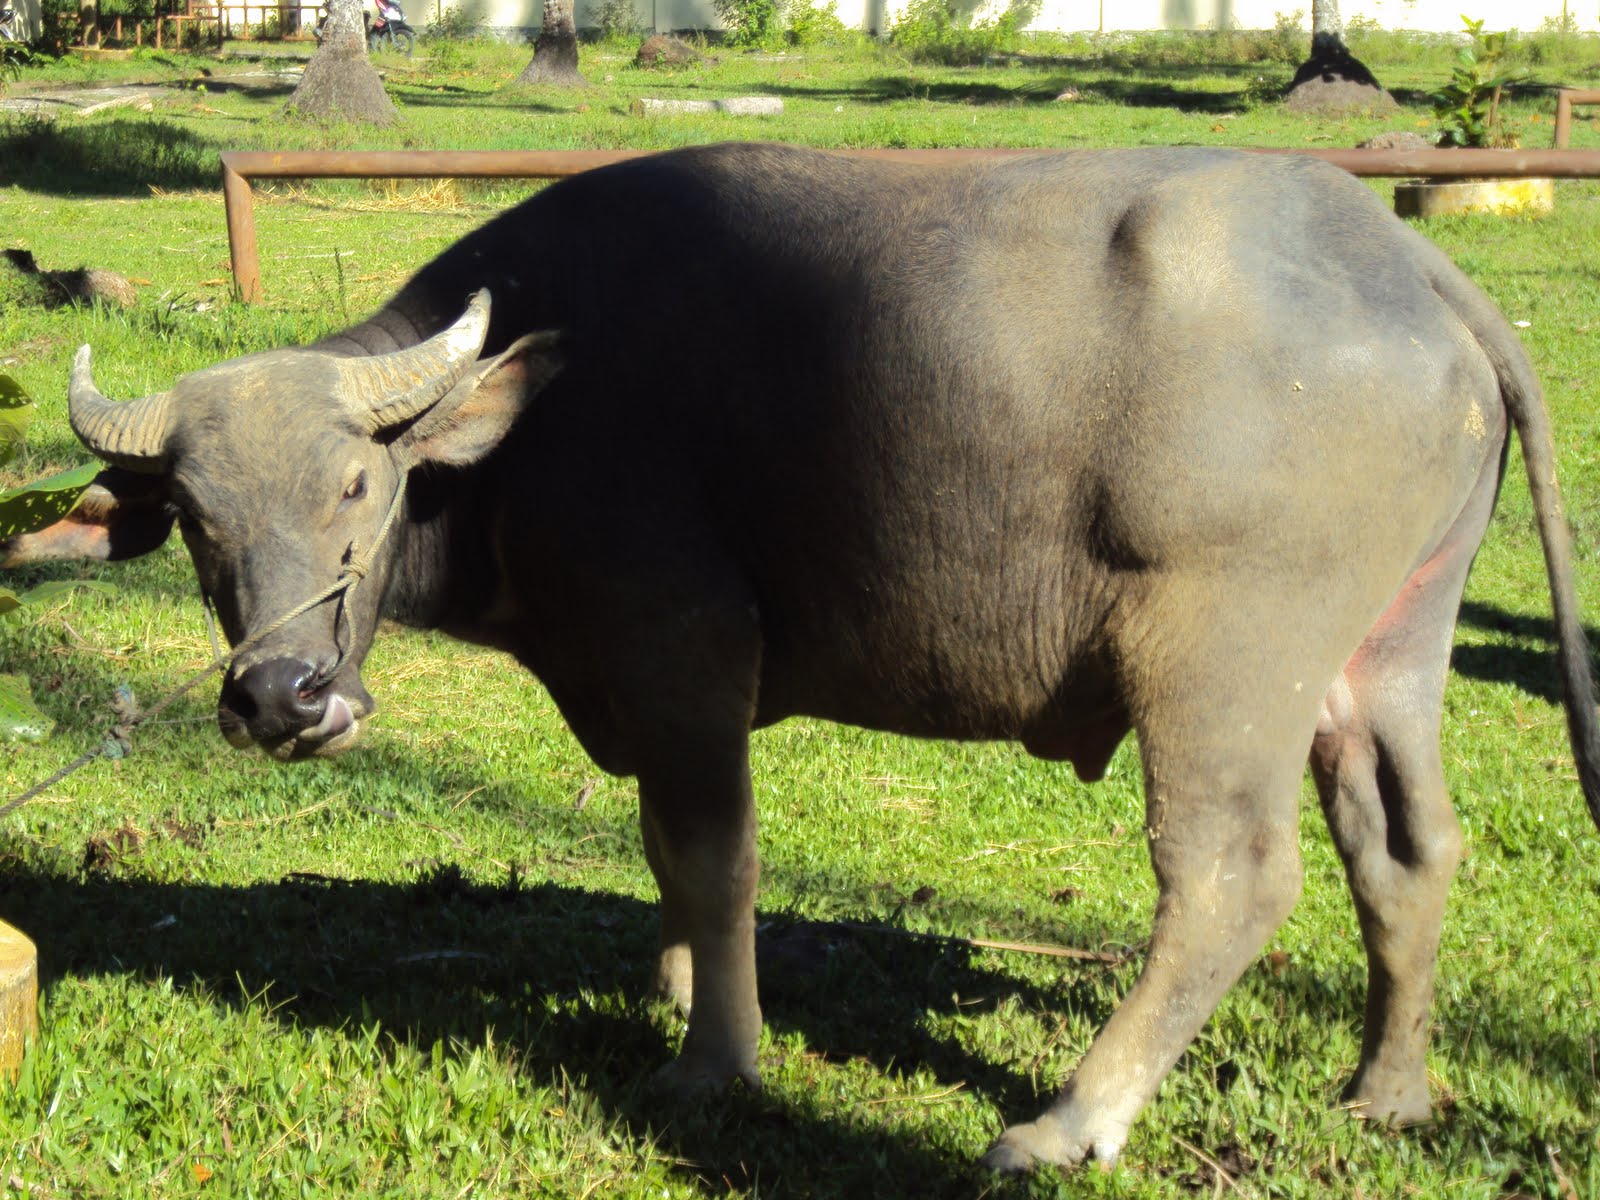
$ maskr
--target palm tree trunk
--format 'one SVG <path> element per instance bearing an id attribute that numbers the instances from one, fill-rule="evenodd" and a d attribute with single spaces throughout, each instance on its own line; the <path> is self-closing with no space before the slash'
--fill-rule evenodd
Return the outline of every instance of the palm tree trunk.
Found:
<path id="1" fill-rule="evenodd" d="M 346 120 L 359 123 L 388 125 L 398 114 L 383 88 L 381 77 L 367 58 L 365 25 L 361 0 L 327 0 L 328 15 L 321 42 L 285 107 L 289 111 L 322 120 Z"/>
<path id="2" fill-rule="evenodd" d="M 587 82 L 579 72 L 574 0 L 544 0 L 541 30 L 536 40 L 534 57 L 515 81 L 520 84 L 547 84 L 563 86 L 586 86 Z"/>
<path id="3" fill-rule="evenodd" d="M 1393 109 L 1396 105 L 1370 70 L 1350 52 L 1343 39 L 1343 27 L 1337 0 L 1312 0 L 1312 35 L 1310 56 L 1298 69 L 1285 94 L 1285 101 L 1292 108 L 1303 111 L 1346 112 L 1357 109 Z"/>

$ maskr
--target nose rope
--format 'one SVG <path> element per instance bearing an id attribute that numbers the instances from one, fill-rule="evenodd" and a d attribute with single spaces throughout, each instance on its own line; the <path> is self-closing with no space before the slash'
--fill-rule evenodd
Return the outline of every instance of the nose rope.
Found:
<path id="1" fill-rule="evenodd" d="M 334 583 L 282 615 L 266 627 L 236 645 L 224 661 L 220 655 L 211 669 L 230 667 L 243 652 L 281 630 L 296 619 L 334 596 L 341 596 L 340 616 L 346 612 L 351 595 L 371 571 L 377 552 L 387 538 L 402 509 L 406 486 L 406 475 L 402 474 L 387 512 L 370 547 L 363 552 L 358 541 L 352 541 L 339 577 Z M 330 677 L 343 667 L 350 654 L 350 646 L 340 649 L 339 657 L 327 673 Z M 212 620 L 209 599 L 206 605 L 208 625 Z"/>
<path id="2" fill-rule="evenodd" d="M 148 709 L 131 715 L 117 727 L 118 735 L 125 735 L 157 716 L 213 673 L 231 667 L 243 652 L 281 629 L 316 606 L 337 595 L 341 597 L 341 614 L 346 609 L 350 596 L 371 571 L 378 551 L 388 537 L 402 509 L 407 477 L 402 473 L 387 512 L 370 547 L 364 551 L 353 540 L 338 579 L 328 587 L 290 610 L 266 627 L 237 644 L 230 653 L 224 654 L 216 636 L 210 597 L 202 590 L 202 601 L 214 660 Z M 0 808 L 0 818 L 4 818 L 107 752 L 117 740 L 110 738 L 72 761 Z M 335 675 L 348 659 L 351 650 L 347 645 L 327 675 Z"/>

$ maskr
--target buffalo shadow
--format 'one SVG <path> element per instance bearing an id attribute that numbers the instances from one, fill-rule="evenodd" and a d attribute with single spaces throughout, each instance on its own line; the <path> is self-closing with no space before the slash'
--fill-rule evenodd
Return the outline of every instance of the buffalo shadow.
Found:
<path id="1" fill-rule="evenodd" d="M 492 1038 L 532 1080 L 548 1083 L 573 1074 L 635 1136 L 669 1148 L 682 1173 L 710 1184 L 750 1174 L 787 1194 L 849 1195 L 902 1194 L 969 1196 L 975 1192 L 973 1164 L 907 1134 L 863 1127 L 764 1094 L 734 1094 L 692 1109 L 665 1105 L 649 1084 L 650 1071 L 673 1053 L 664 1008 L 646 998 L 656 926 L 654 905 L 630 897 L 512 875 L 499 885 L 473 882 L 451 865 L 425 864 L 411 883 L 331 879 L 301 873 L 239 886 L 155 881 L 127 875 L 119 862 L 87 866 L 15 845 L 0 851 L 0 913 L 36 941 L 45 990 L 67 977 L 171 978 L 177 987 L 236 1008 L 264 1002 L 285 1025 L 346 1029 L 370 1024 L 426 1047 L 442 1039 L 477 1048 Z M 1027 1003 L 1062 1007 L 1061 998 L 973 962 L 973 951 L 946 940 L 908 938 L 766 912 L 760 934 L 765 1016 L 775 1034 L 803 1030 L 810 1051 L 832 1061 L 862 1058 L 896 1076 L 927 1068 L 944 1081 L 983 1092 L 1014 1116 L 1038 1107 L 1029 1078 L 922 1031 L 917 1020 L 926 1011 L 950 1011 L 958 994 L 966 1012 L 1020 995 Z M 588 1003 L 584 994 L 618 992 L 628 997 L 621 1012 L 613 1002 Z M 772 1150 L 774 1137 L 805 1150 Z"/>
<path id="2" fill-rule="evenodd" d="M 443 1040 L 481 1047 L 493 1036 L 540 1083 L 580 1073 L 601 1104 L 636 1136 L 669 1147 L 685 1175 L 710 1183 L 750 1170 L 783 1193 L 850 1195 L 884 1194 L 973 1195 L 978 1176 L 960 1156 L 889 1128 L 866 1127 L 766 1095 L 730 1097 L 690 1112 L 664 1106 L 648 1085 L 649 1072 L 673 1052 L 661 1009 L 647 998 L 656 927 L 655 905 L 632 897 L 537 879 L 538 861 L 495 883 L 474 882 L 449 862 L 419 861 L 410 881 L 332 879 L 302 872 L 240 885 L 148 879 L 115 842 L 51 849 L 14 837 L 0 841 L 0 915 L 35 938 L 46 990 L 64 978 L 113 975 L 163 979 L 238 1008 L 269 999 L 278 1021 L 337 1030 L 371 1023 L 424 1046 Z M 1078 1013 L 1096 1028 L 1110 1015 L 1109 991 L 1124 991 L 1137 966 L 1065 965 L 1046 984 L 986 963 L 961 943 L 763 910 L 758 938 L 764 1017 L 774 1034 L 800 1033 L 811 1053 L 827 1061 L 863 1060 L 888 1076 L 928 1071 L 946 1087 L 964 1086 L 990 1099 L 1010 1121 L 1029 1117 L 1043 1104 L 1025 1059 L 1000 1064 L 924 1028 L 924 1015 L 982 1011 L 1014 1001 L 1034 1011 Z M 1469 1026 L 1466 1009 L 1441 1012 L 1435 1050 L 1446 1059 L 1523 1057 L 1529 1044 L 1546 1046 L 1550 1069 L 1581 1091 L 1582 1081 L 1565 1064 L 1586 1062 L 1588 1049 L 1550 1020 L 1512 1011 L 1493 997 L 1479 997 Z M 1234 989 L 1353 1028 L 1359 1022 L 1364 984 L 1360 951 L 1353 938 L 1348 958 L 1330 971 L 1293 965 L 1250 970 Z M 434 764 L 399 747 L 365 752 L 360 770 L 423 779 L 423 794 L 457 794 L 483 782 L 470 767 Z M 1550 638 L 1549 622 L 1468 601 L 1461 613 L 1467 623 L 1530 639 Z M 1196 1043 L 1175 1070 L 1205 1072 L 1222 1092 L 1240 1076 L 1227 1047 Z M 1445 1112 L 1444 1122 L 1469 1122 L 1494 1146 L 1520 1152 L 1492 1105 Z M 104 714 L 68 693 L 48 693 L 65 728 L 80 732 L 103 727 Z M 72 675 L 107 697 L 120 676 L 117 664 L 95 659 Z M 635 840 L 630 816 L 580 818 L 623 845 Z M 806 875 L 805 889 L 837 895 L 866 891 L 863 881 Z M 963 906 L 963 917 L 1004 929 L 1009 919 L 975 901 Z M 1072 944 L 1097 943 L 1106 931 L 1080 927 L 1067 918 L 1059 936 Z M 790 1165 L 798 1156 L 769 1147 L 775 1139 L 807 1147 L 804 1168 Z M 27 653 L 27 665 L 58 661 L 43 639 Z M 626 998 L 623 1010 L 581 999 L 619 992 Z M 1518 650 L 1548 676 L 1547 651 Z M 186 703 L 211 717 L 211 690 Z M 205 830 L 176 831 L 204 853 Z M 538 822 L 581 821 L 541 807 Z M 1348 1075 L 1354 1062 L 1329 1065 L 1330 1076 Z M 485 795 L 482 803 L 514 803 L 512 797 Z"/>
<path id="3" fill-rule="evenodd" d="M 301 872 L 241 885 L 156 881 L 129 873 L 114 847 L 94 864 L 14 841 L 0 845 L 0 915 L 35 939 L 46 991 L 64 978 L 110 976 L 163 980 L 233 1009 L 265 1005 L 284 1026 L 344 1030 L 373 1026 L 423 1047 L 444 1041 L 475 1049 L 493 1040 L 535 1083 L 552 1084 L 571 1074 L 635 1137 L 666 1148 L 687 1181 L 759 1179 L 777 1194 L 971 1196 L 994 1183 L 951 1148 L 926 1145 L 919 1136 L 830 1117 L 825 1108 L 737 1092 L 698 1106 L 667 1105 L 650 1087 L 649 1072 L 671 1056 L 673 1018 L 646 997 L 656 925 L 654 905 L 629 896 L 533 879 L 514 871 L 500 883 L 473 882 L 452 864 L 422 863 L 408 882 L 338 879 Z M 863 1060 L 885 1075 L 904 1077 L 922 1070 L 987 1097 L 1012 1121 L 1031 1116 L 1043 1104 L 1025 1058 L 999 1065 L 921 1028 L 923 1014 L 982 1011 L 1013 999 L 1055 1013 L 1074 1011 L 1099 1028 L 1110 1011 L 1105 990 L 1087 977 L 1113 968 L 1124 991 L 1134 968 L 1070 965 L 1047 987 L 977 963 L 974 950 L 947 939 L 918 938 L 769 911 L 761 916 L 758 939 L 765 1021 L 774 1033 L 802 1032 L 810 1053 L 832 1062 Z M 1541 1077 L 1578 1095 L 1585 1090 L 1588 1046 L 1549 1019 L 1511 1010 L 1496 995 L 1475 995 L 1439 1012 L 1435 1049 L 1444 1060 L 1521 1061 L 1530 1045 L 1542 1046 Z M 1310 1012 L 1321 1022 L 1357 1027 L 1364 979 L 1359 953 L 1330 969 L 1263 961 L 1234 986 L 1260 1009 Z M 1226 1033 L 1197 1040 L 1176 1066 L 1223 1094 L 1248 1075 L 1267 1091 L 1260 1062 L 1236 1052 L 1231 1020 Z M 1493 1102 L 1459 1107 L 1447 1097 L 1437 1131 L 1417 1134 L 1425 1142 L 1464 1123 L 1503 1161 L 1514 1163 L 1525 1145 L 1516 1123 Z M 1325 1063 L 1329 1104 L 1355 1063 Z M 585 1000 L 621 991 L 625 1003 Z"/>
<path id="4" fill-rule="evenodd" d="M 1508 635 L 1516 644 L 1502 640 L 1491 643 L 1455 644 L 1451 658 L 1451 668 L 1464 676 L 1486 682 L 1507 683 L 1558 706 L 1565 702 L 1556 659 L 1556 641 L 1552 617 L 1512 613 L 1482 601 L 1466 600 L 1459 609 L 1458 623 L 1495 634 Z M 1600 658 L 1595 655 L 1600 645 L 1600 629 L 1584 626 L 1592 661 L 1600 674 Z"/>
<path id="5" fill-rule="evenodd" d="M 65 978 L 108 976 L 160 979 L 234 1009 L 265 1004 L 284 1025 L 338 1030 L 373 1025 L 417 1044 L 501 1045 L 540 1084 L 572 1074 L 636 1137 L 667 1147 L 684 1176 L 710 1185 L 751 1172 L 779 1194 L 972 1196 L 985 1182 L 959 1153 L 899 1131 L 830 1117 L 825 1108 L 739 1093 L 697 1108 L 667 1107 L 648 1085 L 651 1068 L 670 1059 L 675 1024 L 648 995 L 657 922 L 653 902 L 539 878 L 540 865 L 595 831 L 638 856 L 631 814 L 539 808 L 525 821 L 556 836 L 534 839 L 535 859 L 492 883 L 471 879 L 449 861 L 421 860 L 407 880 L 340 879 L 300 871 L 238 885 L 143 876 L 135 846 L 108 835 L 75 847 L 50 847 L 16 834 L 0 841 L 0 916 L 27 932 L 38 946 L 46 991 Z M 801 1033 L 810 1054 L 831 1062 L 862 1060 L 884 1075 L 905 1077 L 925 1070 L 946 1087 L 964 1087 L 989 1099 L 1010 1121 L 1031 1117 L 1044 1102 L 1024 1054 L 1002 1063 L 925 1028 L 925 1015 L 984 1012 L 1013 1002 L 1034 1013 L 1074 1013 L 1098 1029 L 1139 966 L 1065 963 L 1044 982 L 953 940 L 761 910 L 758 937 L 763 1008 L 773 1034 Z M 1588 1050 L 1568 1031 L 1484 995 L 1464 1027 L 1465 1010 L 1442 1013 L 1435 1048 L 1442 1057 L 1523 1057 L 1529 1044 L 1545 1046 L 1551 1072 L 1581 1091 Z M 1234 986 L 1260 1008 L 1309 1012 L 1323 1023 L 1357 1026 L 1365 981 L 1359 948 L 1352 935 L 1349 951 L 1332 969 L 1266 962 Z M 456 794 L 484 781 L 469 765 L 436 765 L 397 746 L 363 753 L 362 772 L 404 771 L 427 794 Z M 1174 1069 L 1198 1073 L 1220 1092 L 1255 1070 L 1227 1042 L 1206 1037 Z M 194 851 L 184 875 L 203 874 L 210 830 L 157 821 L 150 836 L 178 839 Z M 1443 1119 L 1470 1122 L 1494 1148 L 1521 1150 L 1493 1109 L 1478 1105 Z M 871 890 L 863 880 L 806 873 L 805 890 L 846 897 Z M 956 902 L 957 925 L 1011 924 L 979 899 Z M 1067 917 L 1058 922 L 1062 941 L 1093 945 L 1106 934 Z M 517 798 L 500 785 L 476 796 L 474 804 L 513 805 Z M 1328 1102 L 1355 1063 L 1328 1064 Z M 357 804 L 379 818 L 407 819 Z"/>

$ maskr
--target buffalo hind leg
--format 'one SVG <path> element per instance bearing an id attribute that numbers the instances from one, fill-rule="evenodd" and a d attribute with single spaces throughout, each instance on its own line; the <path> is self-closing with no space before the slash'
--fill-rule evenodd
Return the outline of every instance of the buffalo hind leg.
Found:
<path id="1" fill-rule="evenodd" d="M 719 1089 L 739 1079 L 752 1088 L 760 1086 L 755 1057 L 762 1023 L 756 988 L 754 903 L 758 876 L 753 798 L 745 742 L 741 735 L 736 746 L 700 750 L 679 742 L 664 756 L 639 768 L 641 816 L 646 854 L 661 895 L 661 943 L 656 986 L 688 1014 L 688 1030 L 680 1056 L 660 1072 L 659 1081 L 675 1090 Z"/>
<path id="2" fill-rule="evenodd" d="M 1310 757 L 1323 809 L 1351 887 L 1368 960 L 1368 987 L 1360 1065 L 1344 1097 L 1362 1115 L 1400 1125 L 1426 1121 L 1431 1113 L 1425 1066 L 1435 965 L 1447 890 L 1461 857 L 1462 837 L 1446 788 L 1440 746 L 1442 703 L 1456 614 L 1470 564 L 1493 504 L 1496 475 L 1488 472 L 1441 547 L 1412 576 L 1328 692 Z"/>
<path id="3" fill-rule="evenodd" d="M 1055 1102 L 1037 1121 L 1009 1128 L 984 1158 L 987 1166 L 1007 1172 L 1027 1170 L 1037 1160 L 1072 1166 L 1089 1156 L 1108 1163 L 1118 1155 L 1132 1123 L 1220 1001 L 1292 909 L 1300 890 L 1296 800 L 1302 767 L 1297 753 L 1284 747 L 1305 744 L 1315 715 L 1311 703 L 1299 703 L 1285 684 L 1286 701 L 1276 713 L 1247 716 L 1224 704 L 1205 712 L 1189 704 L 1163 712 L 1158 726 L 1140 723 L 1147 803 L 1147 836 L 1159 890 L 1151 942 L 1140 977 L 1107 1022 Z M 1211 698 L 1190 687 L 1195 705 Z M 1204 743 L 1197 742 L 1195 730 L 1211 731 Z"/>

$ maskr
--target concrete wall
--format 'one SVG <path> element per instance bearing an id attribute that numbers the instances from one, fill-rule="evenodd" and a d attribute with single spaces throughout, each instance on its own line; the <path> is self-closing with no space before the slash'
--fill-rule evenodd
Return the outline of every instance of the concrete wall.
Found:
<path id="1" fill-rule="evenodd" d="M 1043 31 L 1135 31 L 1214 28 L 1220 24 L 1247 29 L 1271 29 L 1280 15 L 1300 13 L 1303 27 L 1309 28 L 1310 0 L 1044 0 L 1031 28 Z M 1543 21 L 1569 13 L 1581 30 L 1600 33 L 1600 0 L 1463 0 L 1343 0 L 1340 11 L 1347 22 L 1356 18 L 1373 19 L 1386 29 L 1453 33 L 1462 29 L 1461 12 L 1484 19 L 1486 29 L 1536 31 Z M 482 25 L 499 30 L 538 28 L 542 0 L 413 0 L 421 12 L 407 15 L 418 25 L 432 19 L 440 8 L 462 7 Z M 710 0 L 631 0 L 643 27 L 667 30 L 714 28 L 719 24 Z M 836 0 L 839 17 L 854 27 L 883 31 L 905 6 L 905 0 Z M 579 26 L 595 27 L 602 0 L 576 0 Z M 1002 7 L 1005 0 L 987 0 L 992 11 Z"/>

